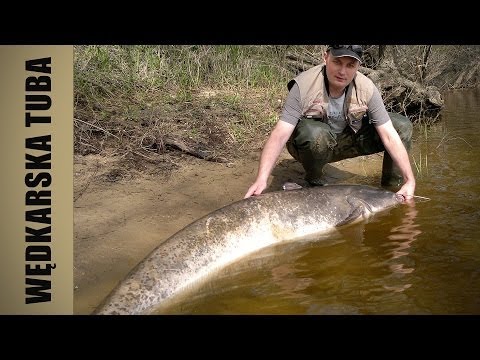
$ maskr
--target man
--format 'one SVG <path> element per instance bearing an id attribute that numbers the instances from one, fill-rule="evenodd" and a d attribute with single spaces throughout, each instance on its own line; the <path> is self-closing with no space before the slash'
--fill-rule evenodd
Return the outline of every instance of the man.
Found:
<path id="1" fill-rule="evenodd" d="M 260 194 L 267 186 L 267 181 L 285 144 L 290 154 L 303 165 L 306 173 L 305 178 L 311 186 L 323 185 L 321 178 L 323 168 L 325 164 L 343 159 L 385 151 L 384 155 L 381 184 L 385 186 L 401 186 L 397 193 L 407 200 L 412 199 L 415 191 L 415 181 L 407 151 L 410 147 L 413 126 L 409 119 L 399 114 L 388 113 L 378 90 L 372 81 L 358 71 L 362 60 L 363 50 L 361 45 L 329 45 L 324 55 L 324 64 L 316 66 L 300 74 L 288 83 L 289 92 L 281 117 L 269 136 L 261 155 L 257 178 L 245 194 L 245 198 Z"/>

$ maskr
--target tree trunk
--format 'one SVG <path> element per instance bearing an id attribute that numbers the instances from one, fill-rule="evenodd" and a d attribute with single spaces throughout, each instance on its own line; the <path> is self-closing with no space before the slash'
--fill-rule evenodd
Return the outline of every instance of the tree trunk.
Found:
<path id="1" fill-rule="evenodd" d="M 423 86 L 427 74 L 427 70 L 428 60 L 431 50 L 432 45 L 428 45 L 423 48 L 422 60 L 420 65 L 419 63 L 419 76 L 420 82 Z"/>
<path id="2" fill-rule="evenodd" d="M 384 45 L 379 45 L 378 54 L 378 58 L 377 67 L 381 66 L 382 63 L 385 57 L 386 47 L 388 46 Z"/>

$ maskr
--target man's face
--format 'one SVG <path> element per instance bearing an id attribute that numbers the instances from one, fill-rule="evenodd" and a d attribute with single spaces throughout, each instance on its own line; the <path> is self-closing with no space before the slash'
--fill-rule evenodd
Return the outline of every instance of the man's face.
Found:
<path id="1" fill-rule="evenodd" d="M 359 61 L 351 57 L 346 56 L 342 57 L 335 57 L 330 54 L 330 52 L 326 52 L 325 54 L 326 72 L 329 83 L 329 87 L 334 89 L 338 91 L 343 90 L 353 79 L 360 65 Z"/>

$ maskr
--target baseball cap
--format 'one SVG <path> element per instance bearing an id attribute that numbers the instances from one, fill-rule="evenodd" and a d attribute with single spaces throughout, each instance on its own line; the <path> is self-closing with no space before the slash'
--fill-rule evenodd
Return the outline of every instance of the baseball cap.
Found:
<path id="1" fill-rule="evenodd" d="M 361 45 L 328 45 L 327 51 L 330 51 L 333 56 L 336 57 L 342 57 L 346 56 L 356 58 L 361 64 L 362 62 L 363 49 Z"/>

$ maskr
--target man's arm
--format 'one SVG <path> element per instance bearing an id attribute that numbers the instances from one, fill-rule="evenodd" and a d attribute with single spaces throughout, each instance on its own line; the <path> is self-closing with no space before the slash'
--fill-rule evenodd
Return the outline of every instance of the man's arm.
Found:
<path id="1" fill-rule="evenodd" d="M 375 127 L 383 143 L 385 148 L 399 168 L 402 174 L 404 182 L 397 194 L 403 195 L 406 200 L 412 199 L 415 191 L 416 182 L 415 181 L 408 154 L 400 138 L 391 121 L 386 121 L 388 122 Z"/>
<path id="2" fill-rule="evenodd" d="M 253 195 L 260 195 L 267 186 L 267 181 L 270 174 L 273 169 L 278 158 L 282 150 L 295 128 L 295 125 L 289 123 L 283 120 L 279 120 L 270 135 L 265 145 L 261 155 L 257 177 L 254 183 L 250 187 L 244 197 L 245 199 Z"/>

